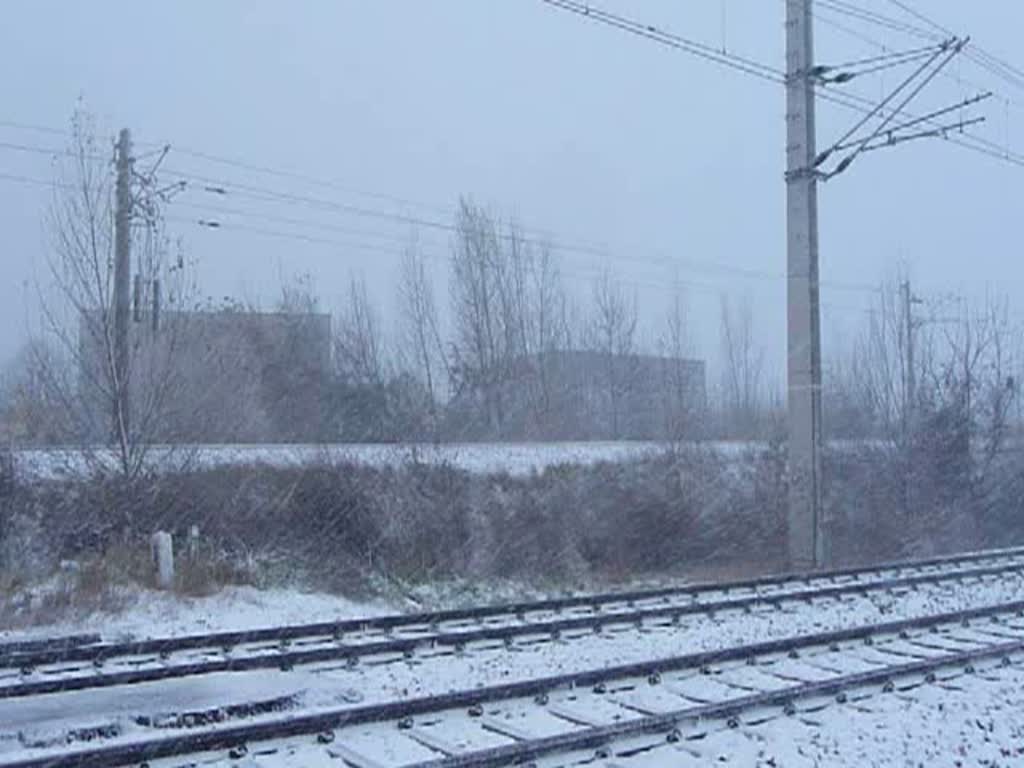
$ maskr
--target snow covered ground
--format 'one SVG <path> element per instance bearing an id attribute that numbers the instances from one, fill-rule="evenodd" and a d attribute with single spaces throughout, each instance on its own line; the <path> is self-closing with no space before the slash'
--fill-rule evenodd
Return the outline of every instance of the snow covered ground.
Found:
<path id="1" fill-rule="evenodd" d="M 513 679 L 540 677 L 764 641 L 768 640 L 947 612 L 974 606 L 995 604 L 1024 599 L 1024 585 L 1017 579 L 976 585 L 948 584 L 895 594 L 871 592 L 866 596 L 849 596 L 841 600 L 822 600 L 809 604 L 786 604 L 782 612 L 765 606 L 750 613 L 726 612 L 713 617 L 693 615 L 678 626 L 651 627 L 640 630 L 630 627 L 610 627 L 598 636 L 585 629 L 576 637 L 569 633 L 561 641 L 519 646 L 514 653 L 507 653 L 500 642 L 486 643 L 462 655 L 441 647 L 433 656 L 422 654 L 409 661 L 349 669 L 339 664 L 320 665 L 322 674 L 335 680 L 344 689 L 362 690 L 365 703 L 398 697 L 423 696 L 461 689 L 503 683 Z"/>
<path id="2" fill-rule="evenodd" d="M 561 464 L 588 465 L 604 461 L 621 461 L 640 458 L 664 451 L 670 446 L 666 443 L 635 441 L 612 442 L 502 443 L 384 444 L 205 445 L 193 450 L 153 447 L 150 459 L 155 466 L 178 467 L 186 459 L 206 467 L 257 463 L 281 467 L 303 466 L 318 461 L 348 461 L 371 466 L 395 466 L 415 460 L 433 464 L 448 464 L 472 472 L 506 472 L 519 476 Z M 14 451 L 16 471 L 23 477 L 52 478 L 80 472 L 98 458 L 96 451 L 85 452 L 77 449 L 19 449 Z M 738 455 L 760 445 L 756 443 L 718 441 L 703 444 L 729 455 Z"/>
<path id="3" fill-rule="evenodd" d="M 370 616 L 396 612 L 396 606 L 382 601 L 354 601 L 340 596 L 289 589 L 259 589 L 247 586 L 228 586 L 212 596 L 188 597 L 159 591 L 136 588 L 122 590 L 123 608 L 112 612 L 97 612 L 81 616 L 65 617 L 56 622 L 21 630 L 0 631 L 0 642 L 37 637 L 96 633 L 110 641 L 164 637 L 228 630 L 241 630 Z"/>
<path id="4" fill-rule="evenodd" d="M 523 475 L 561 464 L 582 465 L 638 459 L 680 447 L 704 447 L 728 458 L 739 458 L 751 451 L 767 448 L 766 442 L 712 440 L 692 443 L 673 443 L 650 441 L 590 441 L 491 443 L 316 444 L 204 445 L 193 448 L 154 446 L 150 453 L 151 466 L 175 469 L 186 463 L 207 467 L 256 464 L 284 467 L 302 466 L 321 461 L 345 461 L 371 466 L 396 466 L 412 461 L 434 464 L 448 464 L 467 471 L 479 473 L 506 472 L 515 475 Z M 103 454 L 103 449 L 52 448 L 48 449 L 14 448 L 15 470 L 24 478 L 59 478 L 89 469 L 98 461 L 117 466 L 112 456 Z M 865 440 L 831 440 L 828 445 L 832 450 L 845 451 L 867 446 L 883 446 L 885 441 Z M 1003 450 L 1023 450 L 1019 440 L 1013 440 Z"/>
<path id="5" fill-rule="evenodd" d="M 408 698 L 710 649 L 1024 599 L 1024 584 L 1018 577 L 979 582 L 925 586 L 916 590 L 786 604 L 784 608 L 688 617 L 680 626 L 609 627 L 598 636 L 589 631 L 557 641 L 522 645 L 510 653 L 499 643 L 472 645 L 462 654 L 442 647 L 407 659 L 365 660 L 354 668 L 332 661 L 288 671 L 268 670 L 194 678 L 0 703 L 0 760 L 20 750 L 16 732 L 29 733 L 36 742 L 59 739 L 69 728 L 116 724 L 126 735 L 140 732 L 133 719 L 140 714 L 151 716 L 254 700 L 288 699 L 303 708 L 350 706 Z M 739 765 L 952 765 L 962 748 L 974 761 L 962 765 L 1014 765 L 1013 759 L 981 764 L 974 758 L 1022 746 L 1024 692 L 1008 671 L 994 683 L 971 679 L 952 706 L 942 700 L 902 701 L 897 694 L 866 712 L 838 707 L 809 719 L 828 723 L 818 727 L 793 719 L 716 734 L 699 743 L 686 743 L 698 765 L 712 762 Z M 168 605 L 155 601 L 97 629 L 155 635 L 159 629 L 204 629 L 266 625 L 388 609 L 384 606 L 358 606 L 333 598 L 284 592 L 257 594 L 242 589 L 213 598 Z M 925 743 L 935 727 L 944 729 L 938 741 Z M 925 758 L 926 753 L 940 756 L 938 764 Z M 637 765 L 666 765 L 656 761 Z"/>
<path id="6" fill-rule="evenodd" d="M 628 760 L 618 759 L 603 765 L 625 768 L 660 768 L 667 765 L 725 765 L 746 768 L 976 768 L 1007 768 L 1024 765 L 1024 669 L 1016 666 L 962 678 L 948 684 L 918 687 L 911 695 L 878 693 L 854 704 L 834 704 L 814 714 L 781 715 L 761 725 L 730 729 L 721 724 L 700 741 L 681 742 Z"/>

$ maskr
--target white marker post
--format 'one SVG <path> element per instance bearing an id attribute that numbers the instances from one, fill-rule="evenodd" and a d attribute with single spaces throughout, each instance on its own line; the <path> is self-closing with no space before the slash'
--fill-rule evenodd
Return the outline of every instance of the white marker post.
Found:
<path id="1" fill-rule="evenodd" d="M 151 537 L 151 544 L 152 554 L 156 571 L 158 588 L 168 590 L 174 587 L 174 564 L 172 535 L 164 531 L 159 531 Z"/>

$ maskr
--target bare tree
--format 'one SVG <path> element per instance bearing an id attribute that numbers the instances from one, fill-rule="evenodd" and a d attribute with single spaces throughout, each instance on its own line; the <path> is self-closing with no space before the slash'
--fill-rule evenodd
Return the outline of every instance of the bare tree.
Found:
<path id="1" fill-rule="evenodd" d="M 876 306 L 871 310 L 867 327 L 863 335 L 854 345 L 852 359 L 848 366 L 852 408 L 859 410 L 870 423 L 874 434 L 901 444 L 908 440 L 908 417 L 911 404 L 917 399 L 919 392 L 909 392 L 909 381 L 921 381 L 933 355 L 932 336 L 918 326 L 906 328 L 906 314 L 900 304 L 898 284 L 894 281 L 880 287 Z M 907 376 L 911 360 L 908 348 L 912 342 L 915 347 L 915 376 Z"/>
<path id="2" fill-rule="evenodd" d="M 260 380 L 263 390 L 261 394 L 272 423 L 272 440 L 290 440 L 329 439 L 332 435 L 325 416 L 329 406 L 330 358 L 331 333 L 329 316 L 321 310 L 319 297 L 312 275 L 305 273 L 282 280 L 280 296 L 277 303 L 276 334 L 267 326 L 263 332 L 269 336 L 253 347 L 250 353 L 260 356 L 260 350 L 272 349 L 279 350 L 273 355 L 262 355 Z"/>
<path id="3" fill-rule="evenodd" d="M 828 432 L 828 438 L 845 439 L 861 439 L 875 437 L 875 429 L 873 411 L 866 405 L 863 395 L 863 387 L 856 374 L 855 355 L 852 347 L 846 347 L 840 341 L 829 345 L 831 355 L 824 365 L 823 378 L 823 394 L 824 410 L 828 417 L 824 425 Z"/>
<path id="4" fill-rule="evenodd" d="M 451 345 L 454 381 L 457 396 L 480 396 L 489 428 L 499 436 L 504 434 L 506 416 L 504 387 L 515 351 L 518 329 L 514 309 L 515 303 L 508 284 L 513 270 L 508 263 L 509 251 L 503 249 L 499 223 L 485 210 L 464 199 L 460 203 L 456 218 L 456 232 L 452 255 L 451 292 L 454 338 Z"/>
<path id="5" fill-rule="evenodd" d="M 745 302 L 737 311 L 733 311 L 727 298 L 723 297 L 721 301 L 721 315 L 722 385 L 721 392 L 723 415 L 728 429 L 733 435 L 751 438 L 759 434 L 764 393 L 763 350 L 756 345 L 753 336 L 753 322 L 750 302 Z"/>
<path id="6" fill-rule="evenodd" d="M 960 311 L 952 322 L 941 322 L 941 338 L 946 352 L 928 368 L 928 392 L 948 410 L 959 412 L 964 443 L 973 448 L 972 455 L 979 459 L 971 477 L 984 477 L 1003 446 L 1009 430 L 1012 411 L 1017 395 L 1017 388 L 1012 373 L 1014 366 L 1011 353 L 1013 342 L 1006 301 L 987 298 L 980 307 L 973 309 L 965 302 L 961 302 Z"/>
<path id="7" fill-rule="evenodd" d="M 964 301 L 934 305 L 927 316 L 913 319 L 908 329 L 905 309 L 900 304 L 897 283 L 882 285 L 865 332 L 855 345 L 848 375 L 859 408 L 872 420 L 875 435 L 900 445 L 912 443 L 921 418 L 941 410 L 955 409 L 964 429 L 980 428 L 989 438 L 999 439 L 1006 429 L 1014 386 L 1007 386 L 1012 364 L 1010 355 L 1011 337 L 1005 303 L 987 300 L 980 309 L 973 309 Z"/>
<path id="8" fill-rule="evenodd" d="M 72 382 L 74 377 L 68 360 L 60 357 L 56 349 L 44 346 L 41 339 L 30 339 L 6 365 L 0 380 L 0 421 L 4 425 L 0 431 L 5 441 L 42 445 L 53 445 L 66 438 L 69 428 L 67 416 L 60 402 L 52 399 L 52 389 L 46 385 L 47 379 L 52 376 L 64 382 Z"/>
<path id="9" fill-rule="evenodd" d="M 695 381 L 687 359 L 691 352 L 686 304 L 680 290 L 676 288 L 673 292 L 665 321 L 665 328 L 658 345 L 665 360 L 664 375 L 666 380 L 661 384 L 664 400 L 663 408 L 668 420 L 666 428 L 668 437 L 675 440 L 692 435 L 699 430 L 699 414 L 697 410 L 700 393 L 695 391 Z"/>
<path id="10" fill-rule="evenodd" d="M 622 402 L 632 387 L 632 357 L 635 353 L 637 321 L 637 306 L 635 297 L 630 301 L 619 285 L 606 270 L 594 283 L 592 296 L 593 306 L 588 332 L 588 346 L 598 353 L 604 369 L 605 385 L 607 393 L 607 416 L 610 434 L 613 439 L 621 436 L 622 423 Z"/>
<path id="11" fill-rule="evenodd" d="M 436 440 L 439 419 L 437 409 L 440 396 L 440 384 L 447 375 L 448 367 L 441 335 L 433 289 L 426 267 L 423 255 L 415 240 L 409 244 L 403 256 L 399 280 L 400 323 L 399 328 L 399 353 L 405 363 L 415 371 L 415 376 L 426 390 L 428 412 L 428 430 Z"/>
<path id="12" fill-rule="evenodd" d="M 68 416 L 65 441 L 84 445 L 107 444 L 121 474 L 132 478 L 140 472 L 153 442 L 173 440 L 175 427 L 168 404 L 176 381 L 174 364 L 180 343 L 180 311 L 193 294 L 185 275 L 185 262 L 180 250 L 174 260 L 154 200 L 139 201 L 146 218 L 133 221 L 133 240 L 139 284 L 125 377 L 115 360 L 113 291 L 114 263 L 113 173 L 110 158 L 97 141 L 91 117 L 80 108 L 72 117 L 70 146 L 60 158 L 47 224 L 52 243 L 49 265 L 50 291 L 40 291 L 43 323 L 40 343 L 32 345 L 37 382 L 51 402 L 58 403 Z M 105 457 L 89 450 L 87 457 L 105 466 Z M 159 318 L 148 307 L 162 300 Z M 111 431 L 110 414 L 116 414 Z"/>
<path id="13" fill-rule="evenodd" d="M 535 365 L 536 375 L 532 378 L 531 395 L 531 411 L 535 429 L 542 435 L 558 429 L 558 425 L 552 423 L 558 376 L 556 358 L 559 353 L 568 350 L 572 345 L 566 296 L 559 271 L 549 245 L 543 244 L 530 261 L 528 293 L 529 299 L 525 312 L 526 342 L 527 351 Z"/>
<path id="14" fill-rule="evenodd" d="M 549 418 L 554 399 L 556 352 L 570 345 L 567 303 L 555 259 L 548 244 L 528 238 L 517 222 L 503 224 L 484 209 L 463 198 L 456 217 L 456 235 L 453 243 L 450 286 L 454 335 L 451 345 L 451 371 L 456 403 L 478 401 L 488 433 L 498 436 L 541 436 L 554 431 Z"/>
<path id="15" fill-rule="evenodd" d="M 307 316 L 317 314 L 320 310 L 320 302 L 312 276 L 308 273 L 302 273 L 289 279 L 281 278 L 281 293 L 276 306 L 277 311 L 297 316 Z"/>
<path id="16" fill-rule="evenodd" d="M 390 375 L 377 314 L 369 298 L 364 279 L 352 277 L 349 284 L 347 303 L 337 314 L 334 341 L 334 357 L 336 396 L 335 412 L 339 421 L 339 431 L 346 439 L 378 441 L 390 438 L 390 418 L 387 386 Z"/>
<path id="17" fill-rule="evenodd" d="M 347 304 L 338 315 L 335 343 L 335 360 L 338 371 L 345 380 L 358 385 L 381 385 L 386 378 L 383 346 L 377 314 L 368 297 L 365 280 L 353 276 L 350 280 Z"/>
<path id="18" fill-rule="evenodd" d="M 987 493 L 992 472 L 1009 432 L 1012 412 L 1018 402 L 1014 334 L 1010 325 L 1005 301 L 987 300 L 974 309 L 965 301 L 927 302 L 911 316 L 901 301 L 898 280 L 882 286 L 868 323 L 845 368 L 845 399 L 854 413 L 871 426 L 868 432 L 888 454 L 900 488 L 900 506 L 906 511 L 963 509 L 970 496 Z"/>
<path id="19" fill-rule="evenodd" d="M 497 259 L 497 234 L 493 223 L 485 211 L 479 210 L 466 200 L 460 200 L 456 221 L 456 233 L 452 253 L 451 286 L 450 290 L 454 328 L 454 339 L 451 345 L 457 395 L 477 391 L 481 393 L 488 419 L 492 423 L 501 420 L 500 403 L 494 402 L 497 396 L 492 390 L 493 369 L 497 355 L 496 350 L 497 324 L 495 314 L 496 291 L 491 266 Z"/>

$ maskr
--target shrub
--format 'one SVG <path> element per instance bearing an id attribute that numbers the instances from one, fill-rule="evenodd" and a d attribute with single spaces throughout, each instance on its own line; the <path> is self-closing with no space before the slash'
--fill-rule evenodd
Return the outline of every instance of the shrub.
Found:
<path id="1" fill-rule="evenodd" d="M 557 467 L 527 476 L 473 474 L 450 466 L 413 462 L 386 469 L 326 461 L 306 467 L 231 466 L 144 477 L 132 483 L 99 476 L 16 486 L 3 500 L 3 569 L 9 580 L 53 572 L 61 560 L 102 563 L 105 578 L 145 582 L 149 578 L 148 541 L 154 530 L 170 530 L 181 554 L 191 525 L 201 529 L 202 556 L 179 566 L 179 590 L 202 595 L 226 583 L 296 582 L 350 592 L 383 582 L 411 584 L 448 580 L 505 580 L 564 587 L 684 573 L 754 573 L 785 568 L 785 452 L 776 445 L 738 457 L 691 449 L 627 462 Z M 834 553 L 838 562 L 868 562 L 968 547 L 999 546 L 1024 539 L 1024 522 L 1019 514 L 1024 475 L 1014 461 L 1001 470 L 1007 481 L 994 484 L 983 497 L 964 496 L 956 505 L 940 494 L 908 516 L 898 504 L 906 487 L 898 466 L 884 450 L 867 449 L 827 455 L 826 505 L 834 522 Z"/>

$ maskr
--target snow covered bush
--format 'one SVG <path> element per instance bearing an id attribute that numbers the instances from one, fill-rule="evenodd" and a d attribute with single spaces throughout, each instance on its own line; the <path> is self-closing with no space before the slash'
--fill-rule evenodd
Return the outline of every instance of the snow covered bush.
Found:
<path id="1" fill-rule="evenodd" d="M 201 531 L 202 557 L 179 567 L 179 590 L 194 594 L 210 593 L 225 583 L 278 584 L 288 582 L 348 593 L 394 587 L 407 593 L 418 585 L 446 583 L 514 583 L 546 589 L 587 589 L 619 581 L 678 576 L 699 577 L 754 574 L 785 569 L 786 476 L 784 447 L 778 443 L 737 455 L 690 447 L 629 461 L 557 466 L 529 475 L 471 473 L 449 465 L 417 462 L 377 467 L 325 460 L 309 467 L 221 466 L 126 480 L 119 477 L 46 481 L 16 487 L 3 500 L 3 572 L 40 577 L 54 572 L 62 560 L 119 564 L 106 570 L 110 576 L 145 582 L 148 571 L 125 553 L 146 553 L 150 534 L 159 529 L 172 532 L 180 561 L 193 525 Z M 1024 540 L 1024 522 L 1018 512 L 1024 497 L 1024 475 L 1019 458 L 1006 458 L 991 482 L 954 497 L 937 481 L 916 490 L 912 515 L 901 503 L 908 488 L 899 462 L 884 448 L 830 452 L 827 467 L 826 503 L 832 520 L 837 563 L 870 562 L 958 549 L 997 546 Z"/>

